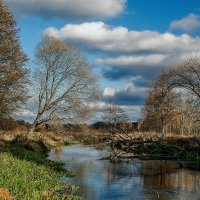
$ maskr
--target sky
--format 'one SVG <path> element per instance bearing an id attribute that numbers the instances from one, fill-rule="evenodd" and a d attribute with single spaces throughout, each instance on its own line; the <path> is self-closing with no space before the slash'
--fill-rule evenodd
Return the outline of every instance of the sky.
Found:
<path id="1" fill-rule="evenodd" d="M 97 104 L 93 105 L 97 114 L 95 120 L 101 120 L 101 113 L 105 110 L 107 99 L 112 98 L 114 103 L 122 107 L 128 114 L 130 121 L 136 121 L 141 117 L 140 110 L 144 103 L 148 88 L 149 83 L 164 69 L 173 67 L 191 57 L 200 56 L 200 0 L 111 0 L 27 0 L 5 0 L 7 4 L 13 13 L 20 29 L 20 38 L 23 49 L 30 59 L 30 69 L 33 63 L 35 46 L 40 42 L 45 35 L 52 36 L 79 47 L 89 62 L 91 69 L 99 78 L 99 85 L 101 89 L 101 98 Z"/>

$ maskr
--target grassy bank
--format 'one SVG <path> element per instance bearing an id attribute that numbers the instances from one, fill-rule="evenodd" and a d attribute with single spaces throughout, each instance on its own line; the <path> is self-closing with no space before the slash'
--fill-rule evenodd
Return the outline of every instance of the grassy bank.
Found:
<path id="1" fill-rule="evenodd" d="M 76 200 L 81 198 L 76 195 L 77 187 L 69 185 L 61 181 L 63 176 L 73 176 L 70 172 L 65 169 L 62 163 L 54 162 L 47 159 L 47 154 L 50 149 L 59 146 L 73 144 L 79 142 L 92 144 L 97 143 L 102 139 L 99 135 L 89 131 L 83 133 L 82 130 L 65 134 L 59 134 L 52 132 L 36 132 L 32 133 L 25 131 L 4 131 L 0 132 L 0 199 L 8 200 L 12 199 L 19 200 L 62 200 Z"/>
<path id="2" fill-rule="evenodd" d="M 63 168 L 63 164 L 47 160 L 45 155 L 40 153 L 33 152 L 20 147 L 14 147 L 7 149 L 0 149 L 0 189 L 0 199 L 4 199 L 6 196 L 10 196 L 10 199 L 23 200 L 45 200 L 49 199 L 56 200 L 62 199 L 73 200 L 81 199 L 79 197 L 74 195 L 77 189 L 75 186 L 71 186 L 66 183 L 62 182 L 61 179 L 64 176 L 71 176 L 71 174 Z"/>

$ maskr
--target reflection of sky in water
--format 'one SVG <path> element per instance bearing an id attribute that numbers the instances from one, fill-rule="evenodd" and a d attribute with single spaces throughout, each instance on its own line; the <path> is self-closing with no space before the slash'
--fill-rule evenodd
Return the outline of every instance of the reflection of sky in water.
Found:
<path id="1" fill-rule="evenodd" d="M 93 148 L 80 145 L 74 145 L 63 148 L 63 150 L 55 152 L 51 152 L 49 158 L 53 160 L 62 161 L 66 163 L 66 167 L 74 173 L 76 177 L 67 179 L 67 181 L 80 187 L 79 194 L 89 200 L 130 200 L 134 199 L 139 200 L 152 200 L 156 199 L 167 200 L 189 200 L 200 200 L 200 172 L 180 169 L 181 170 L 176 170 L 176 166 L 174 163 L 167 161 L 141 161 L 137 160 L 133 161 L 114 164 L 104 160 L 99 160 L 99 158 L 106 156 L 106 152 L 96 150 Z"/>

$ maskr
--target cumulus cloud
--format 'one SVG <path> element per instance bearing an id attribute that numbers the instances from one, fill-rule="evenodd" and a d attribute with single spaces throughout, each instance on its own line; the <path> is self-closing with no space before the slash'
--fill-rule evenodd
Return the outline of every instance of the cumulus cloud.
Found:
<path id="1" fill-rule="evenodd" d="M 103 94 L 104 97 L 113 97 L 115 93 L 115 90 L 112 88 L 108 87 L 104 89 Z"/>
<path id="2" fill-rule="evenodd" d="M 192 13 L 183 18 L 179 20 L 174 20 L 176 21 L 171 22 L 170 26 L 170 30 L 173 30 L 178 29 L 186 32 L 190 32 L 194 31 L 198 29 L 200 29 L 200 16 L 198 15 L 192 14 Z"/>
<path id="3" fill-rule="evenodd" d="M 65 41 L 76 44 L 88 50 L 95 50 L 103 53 L 103 57 L 97 58 L 93 64 L 101 69 L 104 77 L 110 80 L 119 80 L 121 77 L 132 82 L 121 89 L 105 88 L 103 92 L 104 101 L 107 98 L 112 97 L 115 103 L 121 106 L 136 106 L 140 107 L 144 102 L 146 92 L 149 81 L 156 76 L 158 76 L 160 72 L 163 68 L 168 68 L 178 64 L 191 57 L 200 56 L 200 37 L 194 37 L 188 34 L 177 35 L 170 32 L 160 33 L 156 31 L 144 30 L 145 31 L 129 30 L 128 28 L 121 26 L 111 26 L 101 22 L 85 22 L 87 23 L 75 24 L 67 24 L 59 29 L 54 27 L 49 27 L 44 31 L 44 35 L 53 36 Z"/>
<path id="4" fill-rule="evenodd" d="M 200 38 L 194 38 L 187 34 L 183 34 L 179 36 L 167 32 L 162 34 L 158 32 L 146 30 L 147 31 L 142 31 L 128 30 L 126 27 L 120 26 L 115 27 L 107 25 L 102 22 L 85 22 L 87 23 L 75 24 L 68 24 L 63 27 L 59 29 L 52 27 L 47 28 L 44 32 L 45 35 L 53 36 L 66 41 L 72 42 L 77 44 L 82 45 L 86 48 L 90 49 L 94 49 L 102 51 L 120 53 L 120 52 L 127 53 L 133 52 L 136 53 L 160 53 L 183 52 L 187 52 L 199 50 L 200 42 Z"/>
<path id="5" fill-rule="evenodd" d="M 131 80 L 133 84 L 137 87 L 141 87 L 146 88 L 148 85 L 148 80 L 143 77 L 144 76 L 138 75 L 131 78 L 133 79 Z"/>
<path id="6" fill-rule="evenodd" d="M 107 111 L 109 105 L 108 100 L 111 98 L 114 103 L 122 108 L 128 115 L 130 120 L 138 120 L 140 117 L 140 111 L 142 106 L 144 102 L 145 96 L 147 89 L 146 87 L 136 86 L 133 81 L 143 80 L 143 78 L 139 76 L 133 78 L 131 82 L 120 89 L 111 88 L 109 87 L 105 88 L 103 92 L 103 96 L 102 100 L 94 104 L 90 104 L 90 107 L 94 110 L 97 115 L 96 114 L 96 119 L 93 121 L 102 121 L 102 120 L 101 116 Z"/>
<path id="7" fill-rule="evenodd" d="M 159 54 L 161 55 L 157 54 L 158 55 L 154 54 L 156 55 L 142 55 L 135 56 L 137 55 L 121 56 L 113 58 L 106 58 L 104 59 L 100 58 L 95 60 L 95 64 L 98 65 L 103 65 L 120 66 L 126 67 L 133 66 L 147 66 L 152 65 L 156 67 L 156 66 L 160 67 L 160 66 L 164 61 L 167 57 L 167 55 Z"/>
<path id="8" fill-rule="evenodd" d="M 200 49 L 199 47 L 199 51 L 193 52 L 172 52 L 167 54 L 151 55 L 147 55 L 137 56 L 135 55 L 114 57 L 106 58 L 102 58 L 96 59 L 95 64 L 95 65 L 99 65 L 102 66 L 103 76 L 111 80 L 118 80 L 118 79 L 130 77 L 131 78 L 135 76 L 142 76 L 145 80 L 147 82 L 151 79 L 158 75 L 162 69 L 170 68 L 175 66 L 192 57 L 200 57 Z"/>
<path id="9" fill-rule="evenodd" d="M 132 82 L 128 84 L 123 88 L 122 89 L 106 88 L 105 87 L 103 94 L 104 98 L 111 97 L 117 105 L 123 105 L 121 106 L 130 105 L 135 105 L 139 106 L 143 104 L 144 102 L 145 94 L 147 90 L 147 88 L 145 87 L 138 87 Z M 112 91 L 112 93 L 107 92 L 109 91 Z"/>
<path id="10" fill-rule="evenodd" d="M 80 18 L 103 17 L 111 17 L 115 16 L 123 11 L 125 6 L 126 0 L 55 0 L 6 0 L 6 1 L 16 14 L 23 15 L 31 15 L 45 17 L 58 17 L 66 19 L 67 18 Z"/>
<path id="11" fill-rule="evenodd" d="M 102 22 L 86 22 L 88 23 L 74 24 L 68 24 L 59 29 L 52 27 L 47 28 L 44 32 L 45 35 L 53 36 L 66 41 L 74 43 L 88 50 L 96 50 L 102 52 L 107 53 L 108 57 L 99 58 L 94 61 L 94 66 L 101 66 L 104 77 L 113 80 L 141 75 L 147 80 L 157 76 L 162 68 L 170 67 L 182 62 L 186 59 L 195 56 L 200 56 L 200 37 L 193 37 L 187 34 L 183 34 L 178 36 L 172 33 L 167 32 L 165 33 L 161 33 L 154 31 L 141 31 L 129 30 L 125 27 L 121 26 L 109 26 Z"/>
<path id="12" fill-rule="evenodd" d="M 94 110 L 96 114 L 94 120 L 93 118 L 93 122 L 101 121 L 103 120 L 102 116 L 104 115 L 107 110 L 109 106 L 109 104 L 103 101 L 99 101 L 99 102 L 90 105 L 93 110 Z M 141 106 L 133 105 L 120 105 L 120 106 L 126 113 L 127 114 L 130 121 L 136 121 L 140 118 L 140 114 Z"/>

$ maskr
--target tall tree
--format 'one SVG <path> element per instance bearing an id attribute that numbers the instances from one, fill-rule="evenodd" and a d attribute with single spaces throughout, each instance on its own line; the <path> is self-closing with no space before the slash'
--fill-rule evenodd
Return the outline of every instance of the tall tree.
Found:
<path id="1" fill-rule="evenodd" d="M 170 72 L 170 84 L 177 88 L 182 88 L 185 94 L 185 95 L 190 96 L 190 102 L 191 110 L 196 110 L 193 115 L 192 119 L 196 127 L 198 127 L 197 130 L 198 132 L 200 129 L 200 58 L 196 57 L 189 59 L 183 63 L 179 65 L 178 65 L 173 69 Z"/>
<path id="2" fill-rule="evenodd" d="M 90 116 L 90 109 L 89 104 L 97 99 L 98 95 L 98 90 L 96 82 L 96 77 L 92 74 L 88 65 L 85 58 L 83 57 L 78 49 L 72 45 L 68 45 L 61 41 L 52 37 L 47 37 L 36 47 L 36 55 L 35 62 L 37 67 L 35 73 L 34 78 L 34 84 L 37 104 L 36 115 L 34 122 L 34 128 L 43 123 L 51 123 L 56 120 L 61 120 L 67 123 L 84 118 Z"/>
<path id="3" fill-rule="evenodd" d="M 143 106 L 142 112 L 144 119 L 144 129 L 150 130 L 152 131 L 156 131 L 160 133 L 161 133 L 163 137 L 169 130 L 167 130 L 171 123 L 173 116 L 176 111 L 177 107 L 177 103 L 179 102 L 179 94 L 174 90 L 173 89 L 172 85 L 170 85 L 169 80 L 169 72 L 165 71 L 161 73 L 161 75 L 154 80 L 149 90 L 149 92 L 146 99 L 144 107 Z"/>
<path id="4" fill-rule="evenodd" d="M 164 72 L 155 80 L 151 86 L 144 106 L 142 111 L 143 113 L 143 128 L 146 130 L 151 130 L 155 131 L 160 132 L 164 135 L 165 133 L 170 132 L 185 134 L 195 134 L 199 133 L 200 127 L 200 58 L 191 58 L 185 62 L 175 67 Z"/>
<path id="5" fill-rule="evenodd" d="M 27 56 L 23 52 L 20 45 L 19 40 L 18 34 L 19 30 L 16 27 L 16 23 L 14 19 L 12 14 L 2 0 L 0 0 L 0 119 L 9 117 L 19 109 L 21 103 L 27 98 L 26 86 L 27 82 L 27 71 L 25 67 L 27 60 Z"/>

